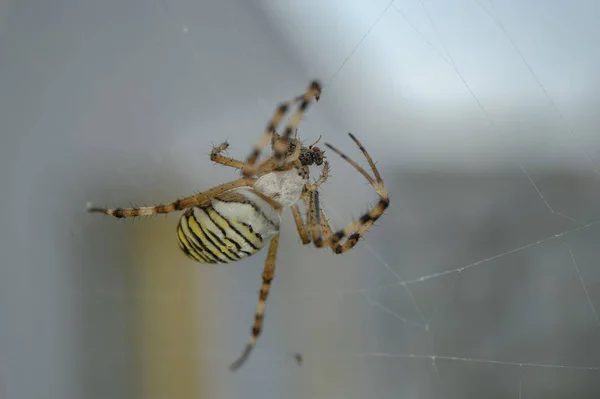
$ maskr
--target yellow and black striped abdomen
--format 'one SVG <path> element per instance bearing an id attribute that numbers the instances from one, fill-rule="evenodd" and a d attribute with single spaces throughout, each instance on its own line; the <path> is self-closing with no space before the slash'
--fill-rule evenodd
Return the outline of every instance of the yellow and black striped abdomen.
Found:
<path id="1" fill-rule="evenodd" d="M 255 253 L 262 248 L 279 229 L 279 220 L 273 220 L 253 203 L 226 202 L 215 199 L 211 204 L 204 207 L 193 207 L 187 210 L 181 217 L 177 229 L 179 245 L 189 258 L 199 262 L 213 264 L 233 262 L 247 257 Z"/>

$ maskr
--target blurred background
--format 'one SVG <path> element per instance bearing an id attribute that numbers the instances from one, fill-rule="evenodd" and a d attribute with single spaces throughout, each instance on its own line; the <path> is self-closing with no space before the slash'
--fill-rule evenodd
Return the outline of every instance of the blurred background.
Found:
<path id="1" fill-rule="evenodd" d="M 600 153 L 598 18 L 600 3 L 593 1 L 398 0 L 344 1 L 55 0 L 11 0 L 0 2 L 0 399 L 133 398 L 595 398 L 600 396 Z M 278 103 L 303 92 L 314 77 L 325 84 L 320 103 L 310 108 L 298 132 L 309 143 L 321 136 L 366 166 L 346 132 L 354 132 L 374 157 L 391 194 L 391 208 L 354 250 L 341 256 L 300 244 L 290 213 L 285 213 L 275 278 L 267 305 L 264 332 L 247 364 L 235 374 L 227 370 L 249 338 L 266 250 L 245 261 L 221 266 L 195 264 L 183 256 L 176 242 L 177 215 L 123 221 L 84 212 L 86 202 L 108 207 L 164 203 L 238 177 L 236 170 L 212 164 L 208 155 L 213 144 L 230 141 L 229 156 L 246 158 Z M 321 192 L 331 223 L 340 228 L 377 201 L 376 196 L 360 175 L 332 153 L 332 176 Z"/>

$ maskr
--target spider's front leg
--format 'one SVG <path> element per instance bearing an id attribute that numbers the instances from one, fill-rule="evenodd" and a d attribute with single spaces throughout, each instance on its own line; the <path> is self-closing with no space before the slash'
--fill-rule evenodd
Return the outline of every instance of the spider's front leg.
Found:
<path id="1" fill-rule="evenodd" d="M 181 198 L 171 203 L 156 206 L 148 207 L 118 208 L 103 208 L 91 206 L 87 208 L 88 212 L 102 213 L 119 218 L 142 216 L 149 216 L 157 214 L 163 214 L 185 209 L 195 205 L 201 205 L 208 202 L 214 197 L 222 193 L 231 189 L 243 186 L 253 186 L 255 179 L 249 178 L 239 178 L 239 179 L 219 185 L 208 190 L 188 197 Z"/>
<path id="2" fill-rule="evenodd" d="M 255 170 L 254 174 L 259 175 L 266 172 L 276 170 L 284 170 L 289 167 L 294 165 L 295 161 L 297 161 L 300 157 L 302 148 L 300 143 L 298 142 L 291 153 L 284 159 L 284 164 L 280 165 L 272 158 L 265 159 L 264 161 L 259 164 L 255 166 Z"/>
<path id="3" fill-rule="evenodd" d="M 311 230 L 313 241 L 316 247 L 330 246 L 336 254 L 340 254 L 354 247 L 358 241 L 370 228 L 379 217 L 381 217 L 389 205 L 389 196 L 384 186 L 381 176 L 369 154 L 359 141 L 350 133 L 348 134 L 357 145 L 367 160 L 373 172 L 375 178 L 371 177 L 368 173 L 355 162 L 340 151 L 331 145 L 326 143 L 326 146 L 335 152 L 354 167 L 357 171 L 363 175 L 375 190 L 380 197 L 379 201 L 370 211 L 351 223 L 343 229 L 333 233 L 324 213 L 320 207 L 319 194 L 317 191 L 310 192 L 308 200 L 309 213 L 309 223 Z M 341 245 L 340 241 L 347 236 L 347 240 Z M 319 229 L 321 229 L 324 237 L 321 236 Z"/>
<path id="4" fill-rule="evenodd" d="M 263 135 L 248 158 L 242 170 L 243 176 L 252 176 L 256 174 L 258 169 L 256 162 L 263 148 L 267 145 L 284 115 L 286 114 L 290 106 L 299 101 L 300 105 L 285 130 L 282 139 L 276 142 L 274 159 L 279 166 L 282 166 L 285 161 L 285 157 L 292 132 L 298 127 L 302 116 L 308 107 L 313 98 L 318 101 L 321 91 L 321 84 L 315 80 L 310 85 L 306 93 L 283 103 L 279 106 L 272 118 L 269 122 Z"/>
<path id="5" fill-rule="evenodd" d="M 320 98 L 322 88 L 321 83 L 315 80 L 310 85 L 308 90 L 304 96 L 300 105 L 286 127 L 280 140 L 275 143 L 274 152 L 274 159 L 280 166 L 284 164 L 285 158 L 292 133 L 296 131 L 303 115 L 306 111 L 313 97 L 317 102 Z"/>

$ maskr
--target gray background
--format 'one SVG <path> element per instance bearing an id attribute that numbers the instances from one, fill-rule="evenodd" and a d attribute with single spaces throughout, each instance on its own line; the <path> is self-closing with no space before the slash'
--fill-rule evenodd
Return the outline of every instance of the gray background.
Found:
<path id="1" fill-rule="evenodd" d="M 598 16 L 600 5 L 597 1 L 386 0 L 368 1 L 139 1 L 8 0 L 0 3 L 0 261 L 0 398 L 130 398 L 134 397 L 289 398 L 597 398 L 600 394 L 600 246 L 600 150 Z M 301 138 L 311 142 L 320 135 L 365 165 L 345 133 L 354 131 L 377 161 L 393 199 L 390 211 L 352 252 L 340 256 L 300 245 L 290 214 L 285 214 L 277 272 L 266 313 L 265 331 L 247 365 L 234 375 L 226 369 L 247 341 L 266 251 L 238 264 L 219 267 L 197 266 L 179 254 L 174 233 L 177 215 L 124 223 L 83 212 L 86 201 L 106 206 L 164 202 L 238 177 L 233 169 L 212 165 L 208 157 L 211 145 L 229 139 L 231 156 L 244 158 L 258 138 L 277 103 L 303 91 L 313 77 L 326 84 L 321 101 L 311 108 L 300 129 Z M 322 194 L 333 223 L 339 227 L 365 210 L 376 197 L 362 178 L 332 153 L 333 175 Z M 183 395 L 179 381 L 193 381 Z M 304 356 L 300 367 L 293 359 L 297 351 Z"/>

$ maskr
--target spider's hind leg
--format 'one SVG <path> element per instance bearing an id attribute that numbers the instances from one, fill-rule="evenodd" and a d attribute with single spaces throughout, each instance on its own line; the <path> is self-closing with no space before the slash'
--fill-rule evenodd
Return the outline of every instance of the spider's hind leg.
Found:
<path id="1" fill-rule="evenodd" d="M 185 209 L 195 205 L 200 205 L 208 202 L 214 197 L 222 193 L 231 189 L 243 186 L 250 186 L 254 184 L 254 179 L 241 178 L 236 180 L 216 186 L 206 191 L 187 197 L 182 198 L 170 203 L 156 206 L 148 207 L 116 208 L 104 208 L 92 206 L 88 204 L 87 211 L 94 213 L 102 213 L 113 216 L 117 218 L 121 218 L 141 216 L 149 216 L 157 214 L 163 214 Z"/>

